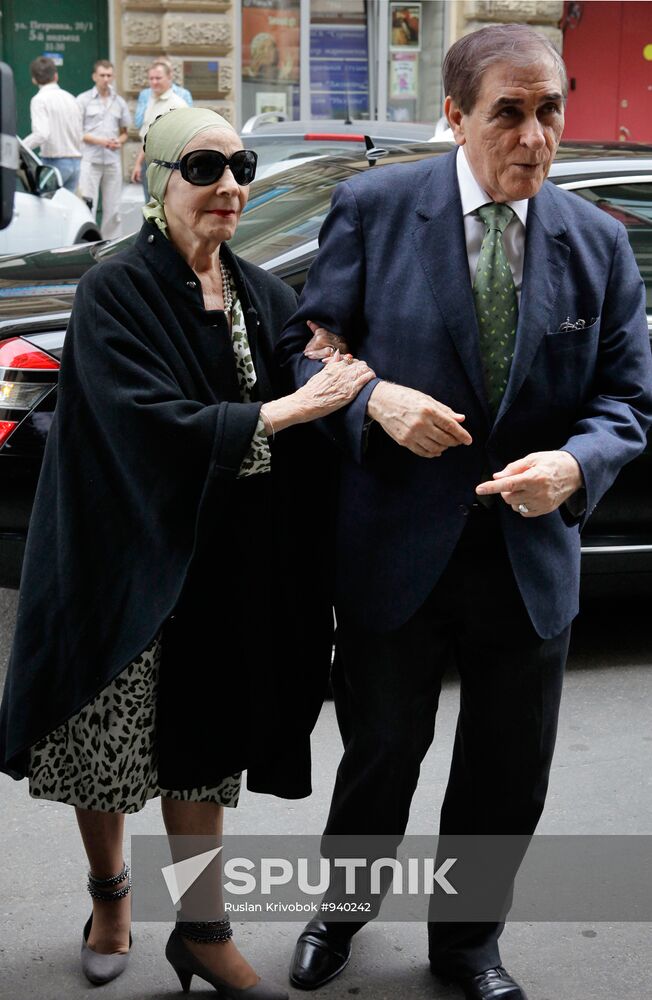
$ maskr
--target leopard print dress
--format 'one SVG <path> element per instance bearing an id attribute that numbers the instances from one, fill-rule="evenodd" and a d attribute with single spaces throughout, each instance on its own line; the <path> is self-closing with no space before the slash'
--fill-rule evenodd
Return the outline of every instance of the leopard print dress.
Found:
<path id="1" fill-rule="evenodd" d="M 127 814 L 140 811 L 149 799 L 161 796 L 183 801 L 212 802 L 231 807 L 237 806 L 241 783 L 240 772 L 225 778 L 213 787 L 204 786 L 181 790 L 161 788 L 158 781 L 156 734 L 156 702 L 163 636 L 159 634 L 152 643 L 83 709 L 33 746 L 30 753 L 29 788 L 31 797 L 57 801 L 86 809 Z M 256 379 L 242 308 L 231 278 L 232 300 L 231 333 L 242 402 L 249 402 Z M 252 441 L 238 473 L 239 478 L 270 471 L 271 455 L 263 421 L 260 417 Z"/>

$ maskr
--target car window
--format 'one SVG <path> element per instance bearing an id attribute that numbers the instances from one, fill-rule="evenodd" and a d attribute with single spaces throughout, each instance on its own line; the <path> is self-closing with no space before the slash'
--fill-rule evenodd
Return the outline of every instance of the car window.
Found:
<path id="1" fill-rule="evenodd" d="M 323 160 L 308 164 L 295 171 L 282 173 L 255 183 L 247 206 L 231 244 L 233 250 L 255 263 L 262 264 L 316 238 L 328 210 L 335 185 L 355 173 L 350 162 L 328 163 Z M 575 194 L 586 199 L 624 224 L 646 287 L 647 310 L 652 313 L 652 182 L 621 181 L 610 185 L 593 184 L 574 189 Z"/>
<path id="2" fill-rule="evenodd" d="M 35 177 L 37 166 L 37 162 L 31 153 L 25 148 L 19 146 L 19 161 L 15 176 L 16 180 L 16 191 L 22 193 L 32 193 L 35 185 Z"/>
<path id="3" fill-rule="evenodd" d="M 235 235 L 230 242 L 231 249 L 253 263 L 261 264 L 317 237 L 322 223 L 329 209 L 334 186 L 351 175 L 351 170 L 344 165 L 321 165 L 319 161 L 315 161 L 318 165 L 313 171 L 310 164 L 300 168 L 300 179 L 293 179 L 294 171 L 281 174 L 255 184 Z"/>
<path id="4" fill-rule="evenodd" d="M 584 198 L 624 224 L 642 276 L 646 287 L 646 304 L 648 312 L 652 312 L 652 181 L 638 182 L 625 181 L 616 184 L 575 189 L 574 193 Z"/>

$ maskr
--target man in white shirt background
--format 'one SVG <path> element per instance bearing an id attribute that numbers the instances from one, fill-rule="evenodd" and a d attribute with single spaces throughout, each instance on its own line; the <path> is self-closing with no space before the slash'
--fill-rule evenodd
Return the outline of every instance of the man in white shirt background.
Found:
<path id="1" fill-rule="evenodd" d="M 148 77 L 150 96 L 144 112 L 139 132 L 140 136 L 143 141 L 152 122 L 161 115 L 173 109 L 189 106 L 187 101 L 176 92 L 173 86 L 171 63 L 164 61 L 156 61 L 151 66 L 148 72 Z M 150 199 L 147 186 L 146 172 L 143 168 L 144 162 L 144 152 L 141 148 L 134 166 L 131 178 L 133 182 L 142 182 L 144 191 L 145 203 Z"/>
<path id="2" fill-rule="evenodd" d="M 56 64 L 51 58 L 41 56 L 34 60 L 30 66 L 32 81 L 40 89 L 30 102 L 31 132 L 23 141 L 29 149 L 40 149 L 40 157 L 43 162 L 57 168 L 60 172 L 64 186 L 72 193 L 76 192 L 80 174 L 82 131 L 82 119 L 81 112 L 74 97 L 59 86 Z"/>
<path id="3" fill-rule="evenodd" d="M 121 150 L 127 138 L 127 130 L 132 120 L 125 100 L 117 94 L 113 86 L 114 70 L 111 61 L 101 59 L 94 64 L 92 76 L 94 87 L 78 95 L 77 100 L 83 116 L 83 141 L 80 185 L 82 196 L 92 203 L 92 208 L 96 215 L 100 194 L 102 202 L 102 234 L 105 239 L 112 239 L 120 235 L 120 203 L 122 191 L 122 173 Z"/>

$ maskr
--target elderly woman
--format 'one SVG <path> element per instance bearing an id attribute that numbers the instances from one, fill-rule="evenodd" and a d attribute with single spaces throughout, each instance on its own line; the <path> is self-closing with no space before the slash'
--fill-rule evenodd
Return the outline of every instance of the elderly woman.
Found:
<path id="1" fill-rule="evenodd" d="M 234 256 L 227 247 L 246 203 L 257 159 L 223 118 L 206 109 L 178 109 L 155 121 L 145 143 L 151 200 L 144 210 L 146 221 L 133 247 L 90 270 L 79 283 L 62 362 L 58 404 L 49 437 L 28 542 L 14 644 L 0 720 L 0 767 L 17 779 L 28 775 L 31 795 L 74 805 L 90 868 L 88 884 L 94 907 L 83 933 L 82 966 L 92 983 L 108 982 L 124 969 L 131 946 L 128 866 L 123 862 L 123 817 L 160 795 L 167 834 L 221 835 L 222 807 L 237 805 L 241 772 L 247 768 L 249 789 L 297 798 L 310 793 L 309 735 L 318 714 L 329 661 L 332 623 L 328 574 L 329 462 L 308 422 L 342 408 L 374 374 L 362 362 L 327 364 L 305 387 L 286 396 L 272 357 L 275 339 L 295 307 L 295 294 L 280 280 Z M 165 951 L 186 990 L 196 974 L 226 997 L 271 1000 L 287 994 L 264 985 L 233 944 L 228 921 L 194 922 L 178 922 Z"/>

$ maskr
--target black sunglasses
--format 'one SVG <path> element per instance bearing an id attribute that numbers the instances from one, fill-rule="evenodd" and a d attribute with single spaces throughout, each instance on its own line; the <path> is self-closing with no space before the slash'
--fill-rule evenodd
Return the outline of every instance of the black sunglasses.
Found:
<path id="1" fill-rule="evenodd" d="M 258 154 L 252 150 L 244 149 L 236 151 L 229 159 L 218 150 L 200 149 L 189 152 L 178 161 L 172 162 L 156 159 L 151 162 L 172 169 L 178 169 L 183 179 L 196 186 L 208 186 L 218 181 L 222 176 L 226 167 L 229 167 L 236 182 L 240 185 L 248 185 L 255 179 Z"/>

